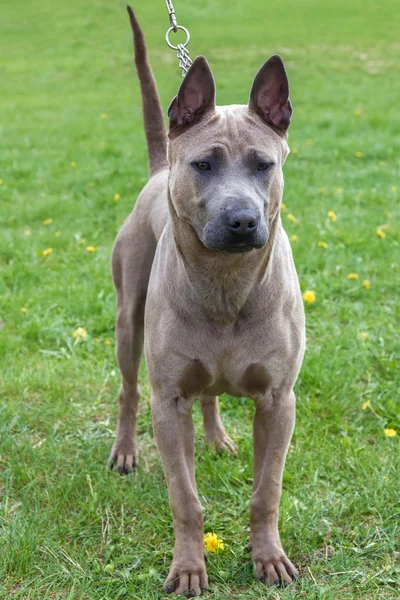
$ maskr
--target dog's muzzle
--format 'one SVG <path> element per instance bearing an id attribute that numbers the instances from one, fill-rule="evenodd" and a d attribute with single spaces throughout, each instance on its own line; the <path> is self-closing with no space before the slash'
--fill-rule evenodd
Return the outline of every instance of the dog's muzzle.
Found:
<path id="1" fill-rule="evenodd" d="M 222 215 L 214 219 L 207 224 L 204 230 L 204 236 L 203 243 L 210 249 L 235 253 L 246 252 L 254 249 L 263 247 L 268 240 L 268 231 L 267 227 L 263 222 L 259 214 L 255 209 L 246 207 L 236 207 L 227 209 Z"/>

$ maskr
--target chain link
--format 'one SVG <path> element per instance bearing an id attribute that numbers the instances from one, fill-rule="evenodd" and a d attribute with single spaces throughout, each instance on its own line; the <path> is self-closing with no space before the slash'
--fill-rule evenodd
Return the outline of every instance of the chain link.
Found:
<path id="1" fill-rule="evenodd" d="M 190 40 L 190 35 L 188 30 L 184 27 L 176 24 L 177 22 L 174 8 L 171 0 L 166 0 L 166 3 L 170 19 L 170 27 L 166 33 L 166 41 L 168 46 L 173 49 L 177 51 L 177 57 L 179 61 L 179 66 L 182 71 L 182 77 L 185 77 L 192 63 L 187 46 Z M 178 30 L 182 30 L 186 35 L 186 39 L 184 43 L 175 45 L 171 44 L 169 37 L 172 32 L 176 33 Z"/>

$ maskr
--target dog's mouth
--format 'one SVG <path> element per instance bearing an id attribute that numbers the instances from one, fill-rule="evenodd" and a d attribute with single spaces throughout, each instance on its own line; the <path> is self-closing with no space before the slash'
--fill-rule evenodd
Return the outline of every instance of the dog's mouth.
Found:
<path id="1" fill-rule="evenodd" d="M 258 249 L 262 247 L 261 245 L 256 245 L 246 242 L 238 242 L 240 243 L 231 244 L 223 247 L 219 249 L 219 251 L 233 253 L 244 253 L 249 252 L 255 249 Z"/>

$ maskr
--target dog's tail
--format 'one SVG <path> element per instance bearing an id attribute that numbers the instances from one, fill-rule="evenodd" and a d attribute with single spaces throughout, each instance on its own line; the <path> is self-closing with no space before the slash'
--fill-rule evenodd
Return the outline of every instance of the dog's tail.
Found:
<path id="1" fill-rule="evenodd" d="M 143 107 L 144 126 L 148 149 L 150 176 L 154 174 L 168 164 L 167 157 L 167 137 L 162 108 L 160 102 L 155 79 L 148 58 L 146 45 L 143 32 L 131 7 L 127 5 L 127 8 L 133 33 L 135 62 L 140 83 Z"/>

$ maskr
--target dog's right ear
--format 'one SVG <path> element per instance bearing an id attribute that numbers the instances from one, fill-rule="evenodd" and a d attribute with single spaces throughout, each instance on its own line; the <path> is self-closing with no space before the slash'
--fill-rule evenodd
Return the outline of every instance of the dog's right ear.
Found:
<path id="1" fill-rule="evenodd" d="M 215 84 L 213 76 L 207 60 L 203 57 L 199 56 L 194 61 L 191 66 L 182 83 L 177 96 L 172 101 L 168 109 L 168 113 L 170 128 L 170 132 L 177 128 L 185 128 L 192 125 L 200 120 L 205 113 L 212 111 L 215 107 Z"/>

